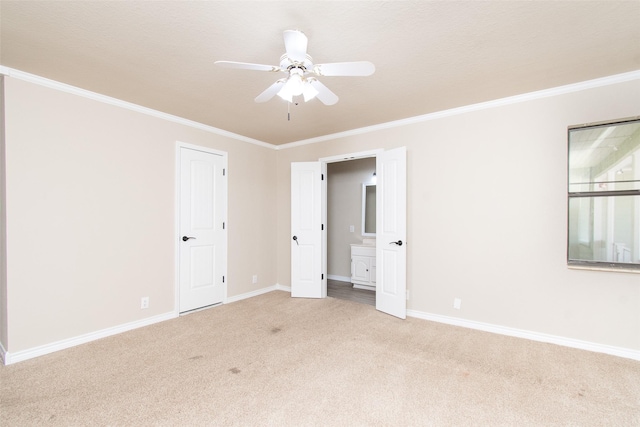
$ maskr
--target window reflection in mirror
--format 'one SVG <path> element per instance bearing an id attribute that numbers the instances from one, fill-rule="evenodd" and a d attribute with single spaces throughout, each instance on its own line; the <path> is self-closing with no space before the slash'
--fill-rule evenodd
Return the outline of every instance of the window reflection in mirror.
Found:
<path id="1" fill-rule="evenodd" d="M 569 265 L 588 265 L 640 269 L 640 117 L 616 122 L 575 127 L 569 129 L 569 158 L 568 261 Z"/>
<path id="2" fill-rule="evenodd" d="M 375 236 L 376 230 L 376 184 L 362 184 L 362 236 Z"/>

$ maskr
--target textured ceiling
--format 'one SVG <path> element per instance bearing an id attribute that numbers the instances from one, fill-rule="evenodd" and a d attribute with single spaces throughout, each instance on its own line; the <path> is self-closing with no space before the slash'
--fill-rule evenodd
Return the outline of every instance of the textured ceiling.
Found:
<path id="1" fill-rule="evenodd" d="M 640 69 L 640 1 L 468 1 L 329 1 L 254 1 L 0 1 L 1 35 L 0 65 L 86 89 L 273 144 L 297 141 L 481 102 Z M 336 105 L 326 106 L 316 100 L 291 106 L 291 121 L 287 121 L 287 103 L 277 97 L 264 104 L 256 104 L 253 99 L 282 75 L 267 72 L 225 69 L 215 66 L 213 61 L 224 60 L 277 65 L 284 50 L 282 32 L 287 29 L 301 29 L 309 38 L 308 52 L 316 63 L 368 60 L 376 64 L 376 73 L 369 77 L 322 77 L 322 82 L 341 98 Z"/>

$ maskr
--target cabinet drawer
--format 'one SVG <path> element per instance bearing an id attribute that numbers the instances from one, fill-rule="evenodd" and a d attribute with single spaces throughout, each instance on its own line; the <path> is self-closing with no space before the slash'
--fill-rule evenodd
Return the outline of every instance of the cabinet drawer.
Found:
<path id="1" fill-rule="evenodd" d="M 368 247 L 358 246 L 352 246 L 351 249 L 351 255 L 354 256 L 364 256 L 375 257 L 376 255 L 375 246 Z"/>

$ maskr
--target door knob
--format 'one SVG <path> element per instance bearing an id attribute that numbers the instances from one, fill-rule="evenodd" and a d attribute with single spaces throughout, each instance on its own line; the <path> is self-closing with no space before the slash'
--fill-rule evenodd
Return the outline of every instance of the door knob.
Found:
<path id="1" fill-rule="evenodd" d="M 293 238 L 294 242 L 295 240 L 298 246 L 299 244 L 297 236 L 294 235 Z"/>
<path id="2" fill-rule="evenodd" d="M 399 246 L 402 246 L 403 244 L 402 240 L 398 240 L 397 242 L 390 242 L 390 244 L 395 244 Z"/>
<path id="3" fill-rule="evenodd" d="M 197 239 L 194 237 L 183 236 L 182 239 L 182 240 L 186 242 L 187 241 L 190 239 Z"/>

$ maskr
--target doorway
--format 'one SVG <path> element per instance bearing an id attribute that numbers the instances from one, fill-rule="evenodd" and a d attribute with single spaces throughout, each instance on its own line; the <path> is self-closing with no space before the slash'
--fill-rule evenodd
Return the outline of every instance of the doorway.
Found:
<path id="1" fill-rule="evenodd" d="M 400 147 L 388 150 L 377 150 L 365 153 L 321 159 L 316 162 L 291 162 L 291 296 L 301 298 L 323 298 L 327 296 L 327 231 L 325 227 L 327 215 L 326 172 L 328 163 L 366 157 L 376 156 L 376 221 L 377 225 L 375 245 L 368 247 L 365 256 L 371 257 L 375 267 L 376 309 L 402 319 L 406 319 L 406 235 L 407 205 L 406 190 L 406 147 Z"/>
<path id="2" fill-rule="evenodd" d="M 370 280 L 363 284 L 352 283 L 353 267 L 353 260 L 351 256 L 351 244 L 362 244 L 365 238 L 370 242 L 375 239 L 375 199 L 371 200 L 371 187 L 375 188 L 376 178 L 376 156 L 372 156 L 355 159 L 348 159 L 327 164 L 327 296 L 344 299 L 375 306 L 375 273 L 366 267 Z M 373 200 L 373 209 L 369 209 L 369 218 L 365 215 L 367 203 L 365 188 L 368 189 L 370 206 Z M 369 230 L 364 225 L 370 225 Z"/>

